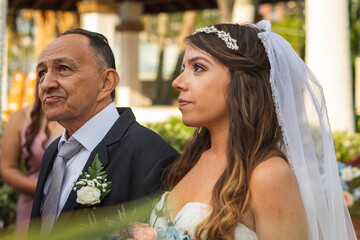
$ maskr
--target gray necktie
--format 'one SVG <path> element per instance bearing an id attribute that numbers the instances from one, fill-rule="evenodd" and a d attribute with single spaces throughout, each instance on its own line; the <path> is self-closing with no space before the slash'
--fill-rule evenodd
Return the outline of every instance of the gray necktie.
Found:
<path id="1" fill-rule="evenodd" d="M 45 197 L 42 213 L 42 217 L 41 232 L 44 233 L 49 233 L 53 227 L 55 220 L 56 220 L 59 200 L 60 193 L 62 185 L 66 170 L 66 162 L 82 149 L 82 145 L 76 141 L 71 142 L 65 142 L 62 146 L 54 162 L 52 170 L 52 175 L 51 182 L 49 186 L 48 191 Z"/>

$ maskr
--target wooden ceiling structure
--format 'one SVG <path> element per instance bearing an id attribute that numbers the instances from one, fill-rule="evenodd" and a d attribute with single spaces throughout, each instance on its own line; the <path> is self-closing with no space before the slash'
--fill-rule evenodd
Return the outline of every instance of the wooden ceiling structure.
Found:
<path id="1" fill-rule="evenodd" d="M 144 14 L 154 14 L 162 12 L 174 12 L 190 10 L 195 10 L 217 8 L 218 6 L 216 0 L 129 0 L 131 1 L 144 2 Z M 8 0 L 8 7 L 12 9 L 19 9 L 26 8 L 31 9 L 48 10 L 77 11 L 77 2 L 82 0 Z M 260 3 L 274 3 L 282 1 L 280 0 L 260 0 Z M 120 3 L 126 0 L 114 0 Z M 112 2 L 111 0 L 103 0 L 102 3 L 107 1 Z M 289 1 L 287 0 L 282 0 L 283 1 Z"/>

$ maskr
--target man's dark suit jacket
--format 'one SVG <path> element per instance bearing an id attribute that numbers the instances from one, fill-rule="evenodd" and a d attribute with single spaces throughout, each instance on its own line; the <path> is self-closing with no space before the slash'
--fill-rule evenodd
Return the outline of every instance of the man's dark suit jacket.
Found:
<path id="1" fill-rule="evenodd" d="M 159 191 L 164 188 L 164 176 L 162 176 L 164 169 L 170 165 L 178 155 L 178 152 L 168 144 L 157 134 L 136 122 L 135 117 L 130 108 L 117 108 L 120 116 L 106 135 L 91 153 L 89 158 L 82 172 L 86 171 L 93 161 L 97 152 L 105 170 L 108 175 L 107 179 L 112 182 L 111 192 L 106 197 L 102 199 L 100 204 L 96 205 L 98 207 L 119 204 L 141 198 Z M 33 219 L 41 216 L 41 204 L 44 199 L 43 189 L 47 178 L 51 170 L 58 151 L 58 143 L 61 138 L 58 138 L 47 148 L 44 154 L 33 203 L 31 218 Z M 76 202 L 76 191 L 71 191 L 61 213 L 85 208 L 87 207 Z"/>

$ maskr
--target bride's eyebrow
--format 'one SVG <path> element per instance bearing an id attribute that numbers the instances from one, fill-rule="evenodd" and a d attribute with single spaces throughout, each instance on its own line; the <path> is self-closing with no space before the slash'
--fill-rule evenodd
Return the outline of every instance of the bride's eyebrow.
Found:
<path id="1" fill-rule="evenodd" d="M 201 56 L 195 56 L 197 57 L 190 58 L 188 61 L 189 64 L 191 64 L 199 60 L 202 60 L 208 63 L 213 66 L 213 62 L 212 64 L 208 59 Z"/>

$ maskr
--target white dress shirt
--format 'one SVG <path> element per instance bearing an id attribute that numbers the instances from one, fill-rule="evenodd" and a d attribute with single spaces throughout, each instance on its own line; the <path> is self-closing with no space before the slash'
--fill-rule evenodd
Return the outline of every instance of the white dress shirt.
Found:
<path id="1" fill-rule="evenodd" d="M 119 114 L 113 102 L 89 120 L 80 128 L 68 139 L 67 138 L 66 130 L 65 129 L 58 144 L 58 150 L 60 151 L 61 146 L 66 142 L 78 141 L 83 147 L 81 149 L 77 154 L 67 161 L 66 166 L 66 171 L 61 190 L 60 194 L 58 211 L 57 214 L 59 215 L 67 200 L 69 195 L 73 188 L 74 183 L 78 178 L 82 171 L 90 155 L 93 150 L 102 140 L 118 118 L 119 118 Z M 44 189 L 44 193 L 46 196 L 51 180 L 52 172 L 50 172 L 45 184 Z"/>

